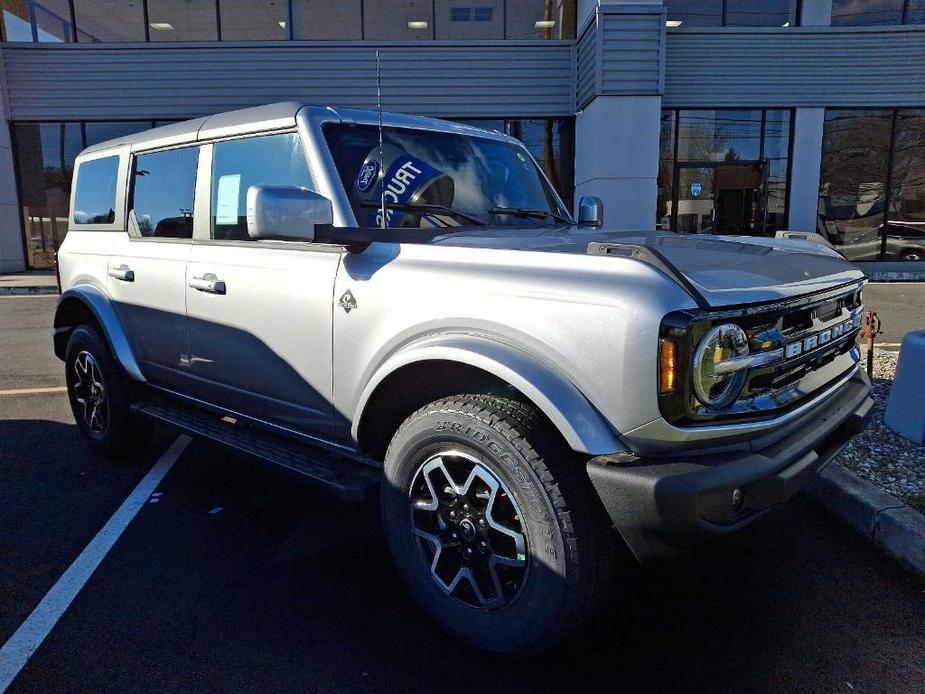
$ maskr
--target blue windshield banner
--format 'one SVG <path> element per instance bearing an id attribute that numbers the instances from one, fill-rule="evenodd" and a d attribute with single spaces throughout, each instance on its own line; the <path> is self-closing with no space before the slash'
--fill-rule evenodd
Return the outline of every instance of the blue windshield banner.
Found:
<path id="1" fill-rule="evenodd" d="M 404 155 L 393 161 L 386 174 L 375 188 L 369 200 L 377 203 L 384 199 L 387 208 L 386 213 L 389 227 L 399 227 L 406 213 L 397 210 L 388 209 L 389 204 L 403 204 L 411 202 L 415 195 L 421 192 L 431 183 L 443 174 L 428 164 L 410 155 Z M 381 208 L 370 209 L 368 220 L 369 226 L 382 227 Z"/>

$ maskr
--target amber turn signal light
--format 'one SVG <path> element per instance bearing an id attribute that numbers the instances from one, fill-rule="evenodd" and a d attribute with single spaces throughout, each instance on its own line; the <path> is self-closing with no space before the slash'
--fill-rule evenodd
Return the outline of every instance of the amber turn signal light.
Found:
<path id="1" fill-rule="evenodd" d="M 663 338 L 659 340 L 659 394 L 661 395 L 673 392 L 675 388 L 677 363 L 676 354 L 676 346 L 675 342 L 669 339 Z"/>

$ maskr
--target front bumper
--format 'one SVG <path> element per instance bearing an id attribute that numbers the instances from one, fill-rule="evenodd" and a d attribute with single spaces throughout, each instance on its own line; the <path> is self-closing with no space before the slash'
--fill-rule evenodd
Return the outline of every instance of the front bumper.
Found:
<path id="1" fill-rule="evenodd" d="M 859 370 L 838 392 L 810 412 L 786 436 L 759 450 L 747 452 L 647 458 L 629 454 L 603 455 L 588 461 L 589 476 L 613 522 L 640 561 L 666 556 L 709 537 L 723 535 L 740 529 L 799 492 L 816 473 L 835 456 L 850 438 L 862 430 L 869 419 L 873 404 L 869 395 L 870 381 L 863 371 Z"/>

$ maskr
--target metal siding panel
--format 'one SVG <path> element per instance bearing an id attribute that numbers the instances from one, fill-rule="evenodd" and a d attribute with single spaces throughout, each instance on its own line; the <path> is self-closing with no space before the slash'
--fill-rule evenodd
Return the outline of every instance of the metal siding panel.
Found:
<path id="1" fill-rule="evenodd" d="M 812 27 L 777 29 L 676 30 L 668 33 L 664 103 L 665 107 L 782 106 L 811 107 L 836 106 L 920 106 L 925 104 L 925 27 L 845 28 Z"/>
<path id="2" fill-rule="evenodd" d="M 659 94 L 661 89 L 662 41 L 664 11 L 660 8 L 656 11 L 649 11 L 632 14 L 628 12 L 605 12 L 601 14 L 603 46 L 601 72 L 601 93 L 607 95 L 622 95 Z"/>
<path id="3" fill-rule="evenodd" d="M 174 46 L 144 44 L 96 46 L 20 46 L 3 48 L 13 120 L 52 120 L 161 119 L 184 118 L 291 99 L 345 107 L 375 107 L 375 48 L 381 49 L 383 105 L 388 110 L 448 117 L 531 116 L 562 116 L 574 113 L 573 42 L 470 42 L 464 45 L 427 44 L 403 45 L 291 43 L 283 45 L 206 44 Z"/>
<path id="4" fill-rule="evenodd" d="M 596 62 L 595 58 L 598 48 L 597 44 L 599 39 L 596 20 L 589 25 L 578 41 L 577 50 L 576 96 L 578 108 L 582 108 L 596 96 Z"/>

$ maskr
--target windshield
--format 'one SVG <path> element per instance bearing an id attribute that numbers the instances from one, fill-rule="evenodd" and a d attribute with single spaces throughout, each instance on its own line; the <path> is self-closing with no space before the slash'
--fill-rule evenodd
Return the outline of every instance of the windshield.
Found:
<path id="1" fill-rule="evenodd" d="M 389 227 L 423 227 L 483 224 L 521 226 L 553 225 L 572 220 L 524 147 L 508 142 L 445 132 L 406 128 L 384 127 L 381 161 L 377 126 L 331 123 L 324 126 L 324 133 L 340 177 L 360 227 L 381 227 L 380 201 L 384 194 Z"/>

